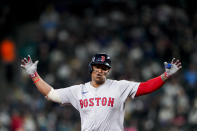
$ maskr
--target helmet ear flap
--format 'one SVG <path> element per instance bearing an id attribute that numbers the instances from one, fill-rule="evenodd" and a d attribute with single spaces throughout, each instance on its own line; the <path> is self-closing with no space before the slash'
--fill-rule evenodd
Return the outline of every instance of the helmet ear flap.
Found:
<path id="1" fill-rule="evenodd" d="M 91 63 L 89 63 L 88 67 L 89 65 L 89 72 L 92 73 L 93 69 Z"/>

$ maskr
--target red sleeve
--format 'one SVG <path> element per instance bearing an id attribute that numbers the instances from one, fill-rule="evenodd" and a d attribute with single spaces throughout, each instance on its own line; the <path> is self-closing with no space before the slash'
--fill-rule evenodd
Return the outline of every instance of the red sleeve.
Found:
<path id="1" fill-rule="evenodd" d="M 139 86 L 137 91 L 136 96 L 139 96 L 151 93 L 155 91 L 161 87 L 165 82 L 161 79 L 161 76 L 158 76 L 158 77 L 151 79 L 145 82 L 141 82 Z"/>

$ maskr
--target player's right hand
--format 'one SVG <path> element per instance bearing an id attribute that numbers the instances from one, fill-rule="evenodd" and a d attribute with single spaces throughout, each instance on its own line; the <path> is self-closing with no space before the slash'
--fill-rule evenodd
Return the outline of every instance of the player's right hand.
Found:
<path id="1" fill-rule="evenodd" d="M 26 72 L 26 73 L 32 77 L 34 77 L 36 72 L 37 72 L 37 68 L 38 60 L 33 63 L 29 54 L 28 57 L 29 58 L 25 58 L 21 60 L 21 66 Z"/>

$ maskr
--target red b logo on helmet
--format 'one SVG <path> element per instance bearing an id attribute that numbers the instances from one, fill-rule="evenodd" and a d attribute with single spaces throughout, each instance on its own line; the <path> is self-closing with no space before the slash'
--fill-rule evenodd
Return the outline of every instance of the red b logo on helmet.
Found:
<path id="1" fill-rule="evenodd" d="M 105 56 L 101 56 L 101 61 L 104 62 L 105 60 Z"/>

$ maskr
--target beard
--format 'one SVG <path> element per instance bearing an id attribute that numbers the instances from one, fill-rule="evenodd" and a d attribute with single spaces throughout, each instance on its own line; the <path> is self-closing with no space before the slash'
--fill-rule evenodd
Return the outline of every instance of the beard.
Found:
<path id="1" fill-rule="evenodd" d="M 100 85 L 104 84 L 106 80 L 106 76 L 108 72 L 100 73 L 96 72 L 98 73 L 94 72 L 93 73 L 95 74 L 92 74 L 92 80 L 97 86 Z"/>
<path id="2" fill-rule="evenodd" d="M 95 80 L 95 83 L 99 85 L 103 84 L 105 82 L 105 78 L 103 78 L 101 79 Z"/>
<path id="3" fill-rule="evenodd" d="M 97 75 L 96 80 L 95 78 L 95 83 L 100 85 L 104 83 L 106 79 L 105 75 L 107 74 L 104 75 Z"/>

